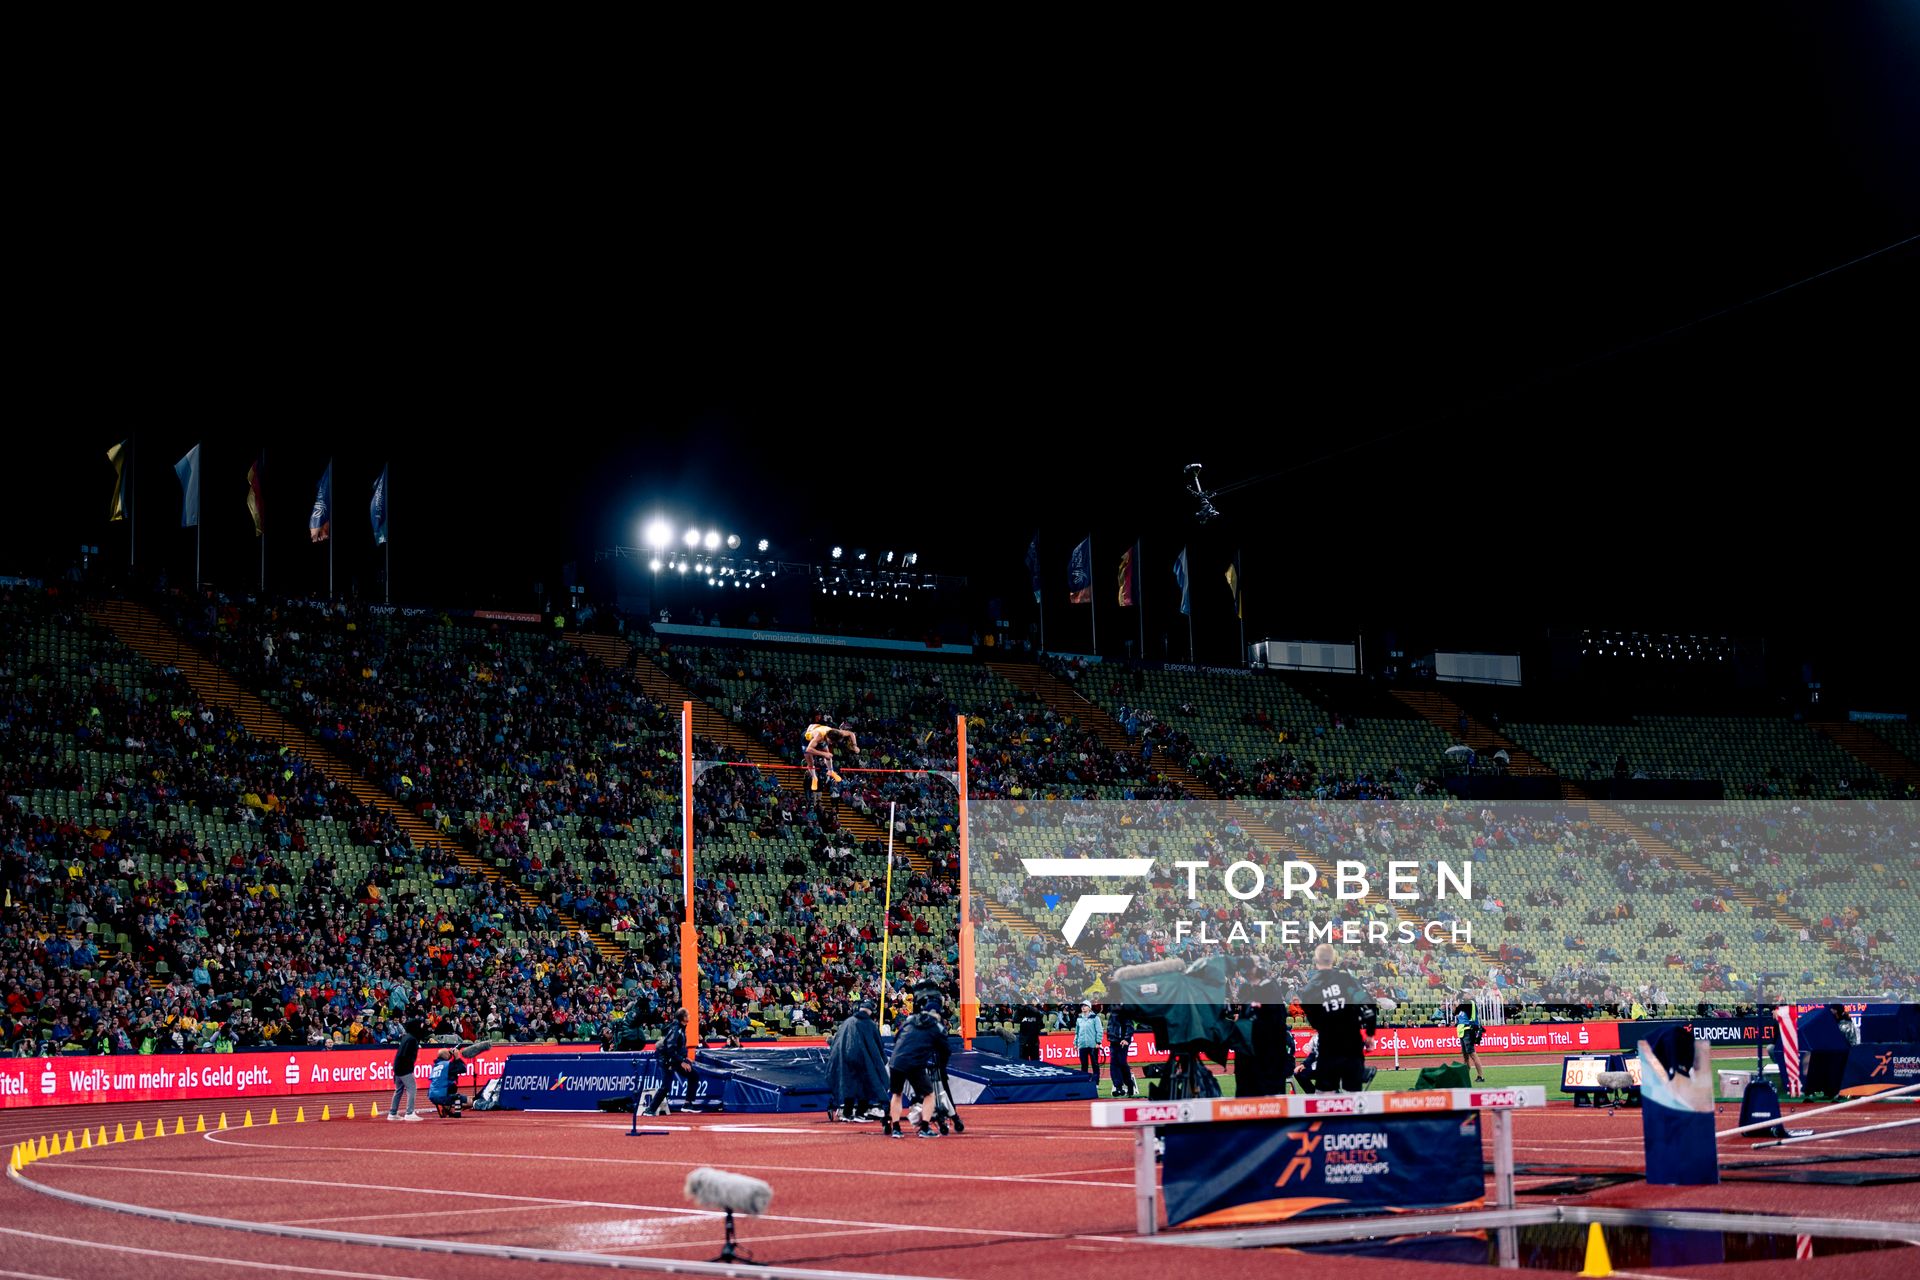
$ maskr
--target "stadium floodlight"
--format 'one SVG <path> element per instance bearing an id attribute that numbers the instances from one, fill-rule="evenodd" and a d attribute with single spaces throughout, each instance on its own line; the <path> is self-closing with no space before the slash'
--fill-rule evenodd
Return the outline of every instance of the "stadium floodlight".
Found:
<path id="1" fill-rule="evenodd" d="M 868 553 L 863 549 L 858 549 L 855 554 L 856 560 L 862 562 L 866 561 Z"/>
<path id="2" fill-rule="evenodd" d="M 684 544 L 690 549 L 697 548 L 700 540 L 700 535 L 698 529 L 690 528 L 685 531 L 683 538 Z"/>
<path id="3" fill-rule="evenodd" d="M 844 553 L 842 546 L 834 545 L 831 550 L 831 558 L 835 560 L 841 559 Z"/>
<path id="4" fill-rule="evenodd" d="M 762 538 L 758 541 L 757 548 L 759 552 L 764 553 L 768 551 L 770 547 L 769 539 Z"/>
<path id="5" fill-rule="evenodd" d="M 655 572 L 661 571 L 662 566 L 662 562 L 658 557 L 654 557 L 650 562 L 650 569 Z"/>
<path id="6" fill-rule="evenodd" d="M 710 551 L 718 549 L 721 541 L 721 537 L 717 530 L 709 529 L 703 539 L 705 548 Z"/>
<path id="7" fill-rule="evenodd" d="M 664 549 L 671 543 L 673 534 L 670 524 L 662 518 L 655 518 L 646 526 L 645 539 L 648 546 L 656 550 Z"/>
<path id="8" fill-rule="evenodd" d="M 675 567 L 678 572 L 685 573 L 688 569 L 688 563 L 684 560 L 677 563 Z"/>
<path id="9" fill-rule="evenodd" d="M 889 550 L 884 553 L 883 560 L 886 563 L 890 564 L 894 561 L 895 555 L 894 551 Z"/>
<path id="10" fill-rule="evenodd" d="M 736 533 L 726 536 L 726 544 L 729 549 L 738 549 L 741 543 L 741 537 Z"/>

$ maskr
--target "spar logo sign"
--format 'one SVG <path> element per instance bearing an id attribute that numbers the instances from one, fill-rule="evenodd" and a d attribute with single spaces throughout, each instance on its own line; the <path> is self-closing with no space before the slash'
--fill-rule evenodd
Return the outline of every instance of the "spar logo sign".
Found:
<path id="1" fill-rule="evenodd" d="M 1022 862 L 1030 878 L 1151 877 L 1153 860 L 1148 858 L 1023 858 Z M 1093 914 L 1122 914 L 1132 902 L 1133 894 L 1088 894 L 1078 896 L 1061 932 L 1069 946 L 1075 945 Z M 1048 909 L 1053 909 L 1061 900 L 1061 895 L 1047 894 L 1044 899 Z"/>
<path id="2" fill-rule="evenodd" d="M 1357 1115 L 1363 1113 L 1363 1094 L 1346 1094 L 1346 1095 L 1310 1096 L 1304 1099 L 1304 1110 L 1307 1115 Z"/>
<path id="3" fill-rule="evenodd" d="M 1476 1107 L 1509 1108 L 1522 1106 L 1522 1096 L 1519 1092 L 1509 1089 L 1477 1091 L 1469 1094 L 1469 1106 Z"/>
<path id="4" fill-rule="evenodd" d="M 1126 1120 L 1132 1123 L 1179 1123 L 1186 1119 L 1186 1108 L 1177 1104 L 1162 1104 L 1126 1108 L 1123 1114 Z"/>

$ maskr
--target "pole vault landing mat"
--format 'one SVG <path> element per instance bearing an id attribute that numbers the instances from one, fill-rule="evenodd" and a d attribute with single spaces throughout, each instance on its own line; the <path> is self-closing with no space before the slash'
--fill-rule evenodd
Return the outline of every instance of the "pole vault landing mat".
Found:
<path id="1" fill-rule="evenodd" d="M 766 1049 L 699 1051 L 694 1058 L 698 1077 L 693 1104 L 747 1115 L 826 1111 L 830 1105 L 825 1048 Z M 532 1111 L 594 1111 L 605 1101 L 658 1090 L 662 1075 L 655 1055 L 644 1053 L 524 1054 L 510 1058 L 501 1081 L 501 1109 Z M 955 1051 L 948 1066 L 949 1086 L 957 1103 L 1004 1103 L 1090 1100 L 1097 1095 L 1096 1081 L 1086 1073 L 1041 1063 L 1012 1061 L 981 1051 Z M 686 1105 L 687 1081 L 676 1078 L 669 1097 L 677 1104 Z"/>

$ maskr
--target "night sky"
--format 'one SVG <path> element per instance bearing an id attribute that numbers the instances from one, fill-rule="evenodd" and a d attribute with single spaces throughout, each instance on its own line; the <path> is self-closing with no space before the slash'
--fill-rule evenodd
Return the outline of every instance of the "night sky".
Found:
<path id="1" fill-rule="evenodd" d="M 431 164 L 383 148 L 352 180 L 308 181 L 291 159 L 268 164 L 244 202 L 213 154 L 149 156 L 138 210 L 62 191 L 41 196 L 26 337 L 16 340 L 9 499 L 0 509 L 0 571 L 59 573 L 82 542 L 123 563 L 125 528 L 105 525 L 110 443 L 138 434 L 141 561 L 191 579 L 194 535 L 180 529 L 172 461 L 203 442 L 206 579 L 251 589 L 259 553 L 243 503 L 248 461 L 268 448 L 269 589 L 323 592 L 327 554 L 305 538 L 315 480 L 334 456 L 339 590 L 378 596 L 366 498 L 381 464 L 392 462 L 395 600 L 527 608 L 659 510 L 816 560 L 830 544 L 920 551 L 923 568 L 971 578 L 968 617 L 1033 615 L 1021 557 L 1041 530 L 1053 647 L 1086 648 L 1086 611 L 1061 604 L 1069 548 L 1091 531 L 1104 607 L 1123 545 L 1144 538 L 1148 649 L 1186 653 L 1168 565 L 1191 544 L 1201 660 L 1229 661 L 1236 638 L 1221 570 L 1243 548 L 1250 637 L 1340 639 L 1385 626 L 1410 647 L 1497 647 L 1517 628 L 1612 626 L 1757 632 L 1869 688 L 1913 691 L 1907 647 L 1889 629 L 1913 601 L 1915 247 L 1709 318 L 1920 231 L 1920 9 L 1884 4 L 1486 18 L 1386 12 L 1288 22 L 1262 40 L 1150 41 L 1127 57 L 1031 53 L 999 80 L 893 84 L 714 129 L 711 147 L 640 118 L 593 132 L 451 141 Z M 1210 488 L 1268 476 L 1218 498 L 1222 519 L 1197 527 L 1180 468 L 1199 461 Z M 1102 607 L 1102 647 L 1118 656 L 1136 620 Z"/>

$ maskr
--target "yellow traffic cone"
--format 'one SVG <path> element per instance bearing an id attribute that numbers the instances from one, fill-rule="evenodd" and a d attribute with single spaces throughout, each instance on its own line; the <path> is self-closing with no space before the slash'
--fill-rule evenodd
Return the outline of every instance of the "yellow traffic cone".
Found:
<path id="1" fill-rule="evenodd" d="M 90 1129 L 84 1128 L 81 1132 L 81 1150 L 92 1150 L 93 1143 Z"/>
<path id="2" fill-rule="evenodd" d="M 225 1131 L 228 1127 L 227 1119 L 223 1111 L 218 1114 L 218 1119 L 216 1131 Z"/>
<path id="3" fill-rule="evenodd" d="M 18 1142 L 12 1147 L 9 1159 L 9 1172 L 17 1172 L 21 1168 L 20 1149 Z"/>
<path id="4" fill-rule="evenodd" d="M 184 1136 L 186 1132 L 184 1121 L 184 1116 L 178 1116 L 176 1122 L 176 1126 L 174 1132 L 174 1136 Z"/>
<path id="5" fill-rule="evenodd" d="M 62 1154 L 72 1154 L 76 1149 L 72 1131 L 67 1132 L 62 1150 Z"/>
<path id="6" fill-rule="evenodd" d="M 330 1120 L 330 1106 L 324 1103 L 320 1117 L 321 1122 Z"/>
<path id="7" fill-rule="evenodd" d="M 113 1142 L 117 1144 L 125 1141 L 126 1137 L 123 1124 L 116 1123 Z"/>
<path id="8" fill-rule="evenodd" d="M 1584 1269 L 1577 1274 L 1581 1277 L 1597 1278 L 1611 1276 L 1613 1271 L 1601 1227 L 1597 1221 L 1590 1224 Z"/>
<path id="9" fill-rule="evenodd" d="M 369 1118 L 377 1119 L 379 1116 L 377 1101 L 369 1105 Z"/>
<path id="10" fill-rule="evenodd" d="M 103 1123 L 101 1127 L 98 1140 L 97 1145 L 103 1147 L 109 1144 L 109 1141 L 106 1128 Z"/>
<path id="11" fill-rule="evenodd" d="M 279 1122 L 277 1116 L 277 1108 L 270 1109 L 270 1114 L 267 1123 L 269 1125 L 277 1126 Z"/>
<path id="12" fill-rule="evenodd" d="M 195 1128 L 193 1132 L 198 1134 L 207 1132 L 203 1114 L 197 1115 Z"/>
<path id="13" fill-rule="evenodd" d="M 145 1136 L 142 1122 L 137 1120 L 135 1129 L 133 1133 L 132 1140 L 137 1141 L 144 1140 Z"/>
<path id="14" fill-rule="evenodd" d="M 347 1109 L 345 1118 L 351 1120 L 355 1118 L 355 1108 L 354 1104 L 350 1102 Z"/>
<path id="15" fill-rule="evenodd" d="M 242 1128 L 249 1127 L 253 1127 L 254 1123 L 252 1119 L 250 1109 L 244 1112 L 243 1117 Z"/>

